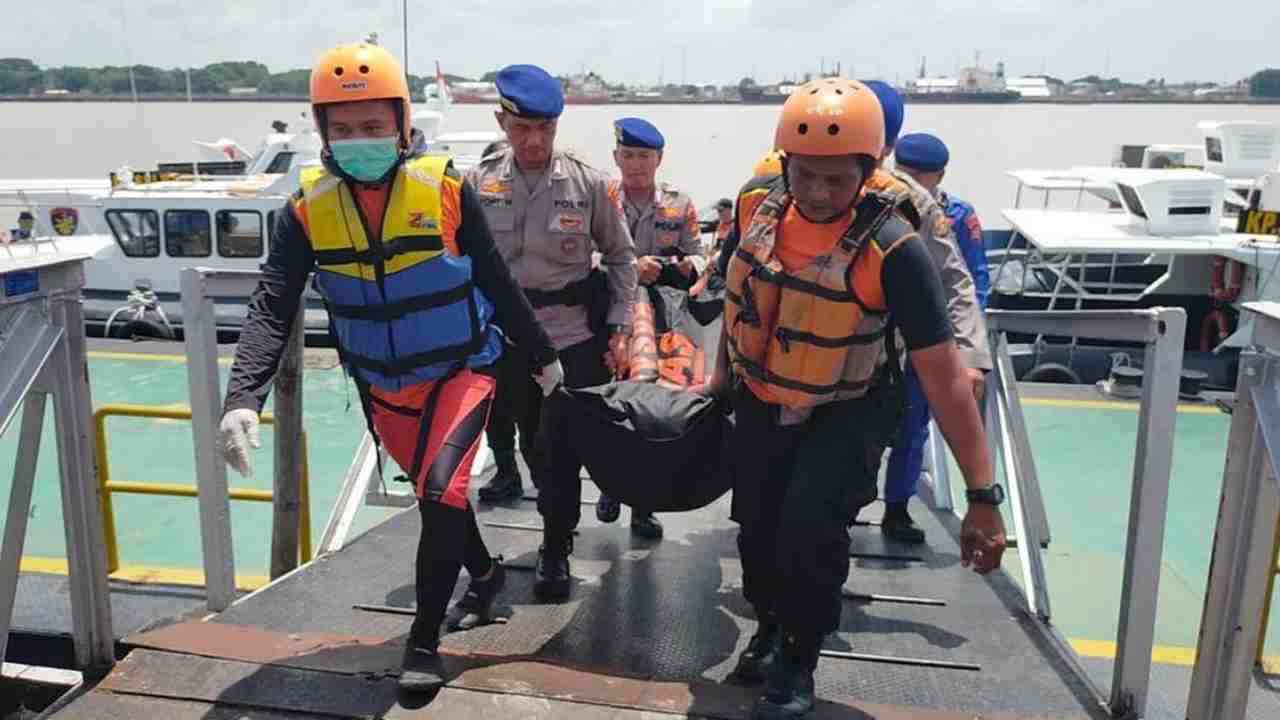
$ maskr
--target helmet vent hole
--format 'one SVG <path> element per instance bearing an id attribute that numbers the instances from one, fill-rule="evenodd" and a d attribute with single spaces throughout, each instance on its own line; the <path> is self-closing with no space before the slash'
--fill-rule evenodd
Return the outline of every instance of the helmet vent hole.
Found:
<path id="1" fill-rule="evenodd" d="M 361 65 L 359 68 L 360 73 L 363 74 L 368 74 L 369 72 L 369 66 L 365 65 Z"/>
<path id="2" fill-rule="evenodd" d="M 818 88 L 812 88 L 809 94 L 814 95 L 818 93 L 820 89 Z"/>
<path id="3" fill-rule="evenodd" d="M 344 69 L 341 65 L 334 68 L 333 72 L 335 76 L 342 76 L 344 73 Z"/>
<path id="4" fill-rule="evenodd" d="M 840 131 L 840 127 L 836 124 L 830 124 L 827 129 L 828 134 L 832 136 L 838 135 Z"/>
<path id="5" fill-rule="evenodd" d="M 838 95 L 843 95 L 844 91 L 840 88 L 836 88 L 834 92 Z"/>
<path id="6" fill-rule="evenodd" d="M 807 123 L 800 123 L 797 128 L 797 132 L 801 135 L 806 135 L 809 129 Z"/>

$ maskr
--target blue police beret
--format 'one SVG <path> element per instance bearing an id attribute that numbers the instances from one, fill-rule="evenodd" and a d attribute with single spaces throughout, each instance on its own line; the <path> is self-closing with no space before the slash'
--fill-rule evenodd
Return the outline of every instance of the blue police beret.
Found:
<path id="1" fill-rule="evenodd" d="M 945 169 L 949 160 L 949 152 L 942 140 L 932 134 L 922 133 L 912 133 L 902 137 L 897 144 L 895 150 L 895 156 L 897 164 L 927 172 L 932 172 Z"/>
<path id="2" fill-rule="evenodd" d="M 561 83 L 540 67 L 532 65 L 511 65 L 502 69 L 496 76 L 495 83 L 502 107 L 508 112 L 521 117 L 534 118 L 555 118 L 561 115 L 564 107 L 564 99 Z"/>
<path id="3" fill-rule="evenodd" d="M 864 83 L 877 96 L 883 111 L 885 130 L 885 144 L 891 146 L 896 145 L 898 137 L 904 122 L 905 109 L 902 97 L 893 87 L 881 81 L 875 80 Z"/>
<path id="4" fill-rule="evenodd" d="M 639 118 L 629 117 L 620 119 L 614 122 L 616 139 L 619 145 L 646 149 L 662 150 L 665 144 L 665 140 L 662 134 L 654 125 L 647 121 Z"/>

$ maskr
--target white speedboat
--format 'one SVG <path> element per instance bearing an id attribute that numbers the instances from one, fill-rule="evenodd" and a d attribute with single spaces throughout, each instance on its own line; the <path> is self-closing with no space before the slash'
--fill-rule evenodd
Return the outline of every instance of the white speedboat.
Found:
<path id="1" fill-rule="evenodd" d="M 252 156 L 230 139 L 197 143 L 208 159 L 192 163 L 169 163 L 144 171 L 123 168 L 102 179 L 0 181 L 0 207 L 30 211 L 36 220 L 30 239 L 0 244 L 0 252 L 12 255 L 68 252 L 87 253 L 84 316 L 91 331 L 111 336 L 151 335 L 172 338 L 180 329 L 179 270 L 192 267 L 257 271 L 273 240 L 274 215 L 299 186 L 299 169 L 319 161 L 320 141 L 304 116 L 302 132 L 290 133 L 278 124 Z M 473 164 L 500 135 L 491 131 L 438 134 L 448 102 L 447 94 L 437 106 L 414 110 L 414 122 L 429 150 L 453 154 L 460 169 Z M 230 334 L 238 332 L 246 312 L 246 297 L 216 298 L 218 331 Z M 311 336 L 328 335 L 328 320 L 317 296 L 307 293 L 306 332 Z"/>

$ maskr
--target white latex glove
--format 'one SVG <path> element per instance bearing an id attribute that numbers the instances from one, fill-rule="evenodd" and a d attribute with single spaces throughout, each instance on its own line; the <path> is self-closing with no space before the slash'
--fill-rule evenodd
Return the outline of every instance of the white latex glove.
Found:
<path id="1" fill-rule="evenodd" d="M 551 363 L 545 366 L 538 371 L 534 373 L 534 378 L 540 387 L 544 396 L 547 397 L 563 382 L 564 375 L 563 366 L 558 358 Z"/>
<path id="2" fill-rule="evenodd" d="M 243 476 L 248 477 L 253 473 L 249 462 L 249 447 L 260 448 L 259 415 L 251 409 L 242 408 L 228 411 L 221 420 L 220 427 L 224 458 L 227 463 Z"/>

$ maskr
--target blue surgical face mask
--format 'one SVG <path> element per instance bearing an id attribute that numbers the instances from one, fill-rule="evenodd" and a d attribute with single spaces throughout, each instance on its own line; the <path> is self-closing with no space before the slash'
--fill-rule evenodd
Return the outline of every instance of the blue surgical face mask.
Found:
<path id="1" fill-rule="evenodd" d="M 399 159 L 398 139 L 394 136 L 385 138 L 366 138 L 330 141 L 329 148 L 335 162 L 342 170 L 355 179 L 364 182 L 373 182 L 383 178 Z"/>

